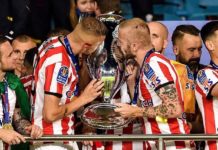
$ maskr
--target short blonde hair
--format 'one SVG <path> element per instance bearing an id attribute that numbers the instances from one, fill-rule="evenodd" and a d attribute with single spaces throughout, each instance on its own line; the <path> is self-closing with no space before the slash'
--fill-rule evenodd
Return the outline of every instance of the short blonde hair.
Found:
<path id="1" fill-rule="evenodd" d="M 105 23 L 103 23 L 97 19 L 93 17 L 88 17 L 84 18 L 80 23 L 79 22 L 75 29 L 76 30 L 78 30 L 79 28 L 79 30 L 84 32 L 84 33 L 96 36 L 104 36 L 106 35 L 108 31 L 106 26 L 103 24 Z"/>
<path id="2" fill-rule="evenodd" d="M 129 41 L 134 42 L 140 43 L 142 46 L 146 46 L 151 44 L 150 33 L 150 31 L 147 24 L 146 23 L 146 22 L 139 18 L 134 18 L 132 19 L 126 20 L 122 22 L 121 23 L 119 26 L 119 30 L 125 29 L 126 31 L 125 33 L 129 35 L 127 36 L 126 36 Z"/>
<path id="3" fill-rule="evenodd" d="M 23 34 L 21 35 L 19 35 L 12 41 L 16 40 L 23 43 L 29 41 L 33 41 L 34 42 L 32 38 L 30 36 Z"/>

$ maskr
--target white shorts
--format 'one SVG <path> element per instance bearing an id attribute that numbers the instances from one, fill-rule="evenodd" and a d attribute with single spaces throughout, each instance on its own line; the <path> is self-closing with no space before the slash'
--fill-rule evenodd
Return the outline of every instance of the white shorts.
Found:
<path id="1" fill-rule="evenodd" d="M 168 150 L 176 150 L 177 149 L 175 145 L 173 144 L 175 144 L 174 141 L 165 141 L 165 143 L 164 143 L 166 147 L 163 149 Z M 180 148 L 177 150 L 196 150 L 196 148 L 194 147 L 190 147 L 190 141 L 185 141 L 185 148 Z M 151 150 L 158 150 L 157 146 L 158 142 L 152 141 L 146 141 L 149 143 Z"/>
<path id="2" fill-rule="evenodd" d="M 64 144 L 60 142 L 61 143 L 50 143 L 46 144 L 40 143 L 34 143 L 34 144 L 30 146 L 30 150 L 79 150 L 77 143 L 74 141 L 70 141 L 69 144 Z"/>

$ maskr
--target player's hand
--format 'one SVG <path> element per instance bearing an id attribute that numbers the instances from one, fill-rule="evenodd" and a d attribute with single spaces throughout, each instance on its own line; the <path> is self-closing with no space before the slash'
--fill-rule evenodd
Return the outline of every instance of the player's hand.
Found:
<path id="1" fill-rule="evenodd" d="M 82 129 L 82 133 L 86 135 L 92 135 L 96 133 L 96 129 L 92 128 L 88 126 L 84 125 Z M 82 143 L 85 148 L 86 146 L 86 149 L 90 149 L 88 147 L 92 146 L 90 147 L 92 147 L 94 142 L 92 141 L 83 141 Z"/>
<path id="2" fill-rule="evenodd" d="M 25 129 L 27 134 L 30 134 L 31 137 L 35 139 L 36 139 L 42 136 L 43 135 L 43 131 L 42 130 L 39 126 L 35 125 L 31 125 L 27 127 L 25 127 Z"/>
<path id="3" fill-rule="evenodd" d="M 132 80 L 130 81 L 135 80 L 136 77 L 139 70 L 139 66 L 133 61 L 135 60 L 128 60 L 126 67 L 126 72 L 128 75 L 127 81 L 128 80 Z"/>
<path id="4" fill-rule="evenodd" d="M 142 111 L 140 110 L 142 109 L 136 106 L 134 106 L 127 104 L 122 103 L 121 103 L 114 104 L 119 107 L 114 110 L 114 111 L 118 113 L 124 118 L 130 118 L 141 117 Z"/>
<path id="5" fill-rule="evenodd" d="M 104 85 L 104 82 L 101 80 L 93 79 L 86 87 L 81 95 L 87 102 L 90 102 L 97 98 L 100 94 L 101 95 L 102 92 L 101 91 Z"/>
<path id="6" fill-rule="evenodd" d="M 26 143 L 24 142 L 26 142 L 24 137 L 22 135 L 15 131 L 14 130 L 0 129 L 0 137 L 2 141 L 10 145 L 13 145 L 18 144 L 22 142 Z"/>

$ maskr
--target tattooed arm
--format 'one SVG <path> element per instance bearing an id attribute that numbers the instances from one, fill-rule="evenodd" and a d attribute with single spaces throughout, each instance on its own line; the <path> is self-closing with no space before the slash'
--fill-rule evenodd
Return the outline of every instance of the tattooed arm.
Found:
<path id="1" fill-rule="evenodd" d="M 20 110 L 20 108 L 15 108 L 13 118 L 13 125 L 16 131 L 24 135 L 28 134 L 27 133 L 25 129 L 27 127 L 31 125 L 30 121 L 26 120 L 27 119 L 22 118 Z"/>
<path id="2" fill-rule="evenodd" d="M 115 105 L 119 106 L 119 107 L 115 109 L 115 112 L 121 113 L 119 114 L 125 118 L 128 117 L 136 118 L 134 117 L 143 117 L 154 118 L 157 116 L 163 117 L 166 118 L 176 118 L 181 116 L 182 112 L 181 104 L 180 103 L 177 97 L 177 94 L 176 89 L 174 84 L 170 84 L 166 85 L 157 90 L 156 92 L 158 95 L 162 100 L 162 104 L 158 106 L 154 107 L 149 107 L 143 108 L 126 104 L 124 104 L 120 103 Z"/>
<path id="3" fill-rule="evenodd" d="M 24 118 L 23 119 L 20 112 L 20 108 L 15 108 L 13 118 L 13 125 L 16 131 L 23 135 L 29 135 L 33 138 L 37 138 L 42 136 L 43 132 L 41 131 L 43 130 L 38 127 L 39 126 L 33 125 L 31 124 L 30 121 Z"/>
<path id="4" fill-rule="evenodd" d="M 145 116 L 149 118 L 155 118 L 156 116 L 160 116 L 166 118 L 175 118 L 180 117 L 182 113 L 182 109 L 180 101 L 179 102 L 178 97 L 176 89 L 175 84 L 169 84 L 160 88 L 156 91 L 157 95 L 162 99 L 162 104 L 156 107 L 151 107 L 143 108 L 143 116 Z"/>

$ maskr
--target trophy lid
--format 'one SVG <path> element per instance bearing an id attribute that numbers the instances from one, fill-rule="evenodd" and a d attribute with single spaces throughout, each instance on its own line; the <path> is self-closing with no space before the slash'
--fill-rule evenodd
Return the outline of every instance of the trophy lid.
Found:
<path id="1" fill-rule="evenodd" d="M 118 24 L 125 19 L 124 18 L 124 17 L 120 15 L 114 14 L 102 14 L 98 16 L 97 15 L 97 19 L 98 19 L 102 22 L 113 22 L 117 24 Z"/>

